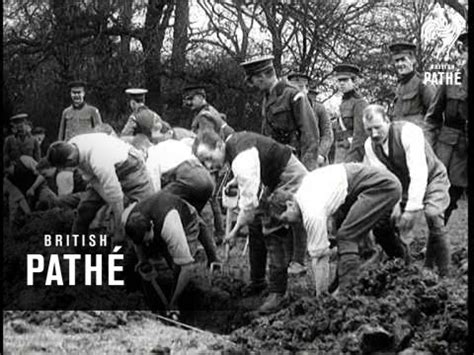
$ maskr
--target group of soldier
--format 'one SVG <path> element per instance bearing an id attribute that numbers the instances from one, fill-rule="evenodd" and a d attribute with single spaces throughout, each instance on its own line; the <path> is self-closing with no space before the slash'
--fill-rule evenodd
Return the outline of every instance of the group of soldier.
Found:
<path id="1" fill-rule="evenodd" d="M 407 236 L 423 213 L 429 229 L 424 265 L 444 276 L 449 274 L 450 248 L 446 224 L 467 186 L 467 36 L 466 32 L 458 38 L 460 52 L 464 57 L 461 85 L 442 85 L 436 88 L 416 73 L 415 44 L 394 42 L 389 48 L 399 78 L 393 109 L 389 112 L 382 106 L 368 103 L 356 89 L 362 72 L 357 66 L 345 63 L 335 66 L 332 74 L 342 95 L 336 131 L 323 105 L 316 100 L 317 92 L 309 89 L 310 78 L 302 73 L 292 73 L 282 78 L 277 77 L 271 55 L 241 62 L 247 84 L 258 89 L 263 96 L 261 133 L 236 131 L 226 122 L 226 116 L 207 103 L 205 89 L 200 85 L 185 87 L 182 103 L 193 111 L 191 130 L 171 126 L 145 105 L 146 89 L 126 89 L 133 112 L 118 138 L 110 126 L 103 124 L 98 110 L 85 102 L 85 82 L 75 82 L 70 85 L 72 105 L 63 111 L 57 142 L 51 144 L 43 158 L 36 153 L 39 144 L 25 126 L 25 115 L 15 115 L 11 120 L 16 132 L 4 142 L 5 185 L 13 207 L 28 209 L 28 204 L 21 196 L 40 198 L 40 190 L 53 197 L 53 204 L 78 209 L 72 228 L 72 234 L 87 234 L 102 207 L 108 206 L 113 224 L 113 243 L 129 243 L 133 263 L 128 266 L 131 286 L 138 275 L 149 277 L 153 258 L 160 254 L 177 273 L 176 287 L 167 307 L 173 309 L 190 276 L 198 243 L 205 249 L 209 266 L 218 260 L 216 242 L 232 243 L 245 226 L 248 230 L 250 281 L 242 293 L 246 296 L 269 292 L 258 311 L 261 315 L 282 309 L 287 301 L 288 274 L 301 275 L 307 271 L 306 261 L 308 254 L 317 295 L 345 291 L 355 282 L 364 259 L 362 245 L 373 238 L 390 258 L 411 259 Z M 222 171 L 226 171 L 225 191 L 238 187 L 238 213 L 229 233 L 224 236 L 220 208 L 216 193 Z M 215 237 L 201 215 L 206 203 L 211 203 L 214 216 Z M 330 281 L 329 261 L 337 253 L 337 276 Z M 52 175 L 56 186 L 52 193 L 45 182 Z"/>

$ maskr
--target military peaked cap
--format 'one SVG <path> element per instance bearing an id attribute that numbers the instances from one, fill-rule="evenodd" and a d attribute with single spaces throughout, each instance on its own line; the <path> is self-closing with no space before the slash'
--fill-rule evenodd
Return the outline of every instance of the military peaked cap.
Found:
<path id="1" fill-rule="evenodd" d="M 86 82 L 81 80 L 74 80 L 68 83 L 68 85 L 69 88 L 77 88 L 81 87 L 85 88 L 86 86 Z"/>
<path id="2" fill-rule="evenodd" d="M 205 96 L 206 94 L 206 90 L 204 85 L 200 84 L 192 84 L 185 86 L 183 89 L 183 96 L 193 96 L 199 94 Z"/>
<path id="3" fill-rule="evenodd" d="M 414 53 L 416 49 L 416 45 L 412 43 L 408 42 L 396 42 L 389 45 L 389 50 L 390 50 L 392 54 L 400 54 L 406 52 L 410 53 Z"/>
<path id="4" fill-rule="evenodd" d="M 253 76 L 263 72 L 268 69 L 273 67 L 273 62 L 274 56 L 270 55 L 266 55 L 251 59 L 252 60 L 245 61 L 240 64 L 245 71 L 247 78 L 248 79 Z"/>
<path id="5" fill-rule="evenodd" d="M 18 123 L 19 122 L 24 121 L 28 118 L 28 114 L 26 113 L 20 113 L 10 117 L 10 122 L 14 123 Z"/>
<path id="6" fill-rule="evenodd" d="M 355 65 L 349 64 L 338 64 L 340 65 L 336 65 L 333 69 L 333 74 L 336 75 L 341 76 L 343 75 L 351 77 L 353 76 L 357 76 L 359 75 L 361 71 L 359 67 Z"/>
<path id="7" fill-rule="evenodd" d="M 308 75 L 304 73 L 298 72 L 290 72 L 287 76 L 288 80 L 292 80 L 300 78 L 305 79 L 309 82 L 311 79 L 312 78 Z"/>

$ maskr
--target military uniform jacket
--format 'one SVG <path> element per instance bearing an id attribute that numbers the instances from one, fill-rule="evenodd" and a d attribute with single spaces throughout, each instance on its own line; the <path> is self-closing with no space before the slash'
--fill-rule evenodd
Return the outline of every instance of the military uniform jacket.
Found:
<path id="1" fill-rule="evenodd" d="M 31 134 L 26 133 L 23 135 L 16 134 L 6 137 L 4 144 L 3 151 L 3 157 L 5 166 L 11 161 L 15 161 L 23 155 L 29 156 L 33 158 L 38 162 L 41 156 L 41 151 L 40 146 L 38 142 Z"/>
<path id="2" fill-rule="evenodd" d="M 261 131 L 263 135 L 270 136 L 278 142 L 292 147 L 298 157 L 309 170 L 313 170 L 317 165 L 318 150 L 320 133 L 313 110 L 306 95 L 293 86 L 285 79 L 281 79 L 271 91 L 263 100 L 262 109 L 263 120 Z"/>
<path id="3" fill-rule="evenodd" d="M 225 120 L 225 115 L 221 113 L 211 105 L 207 104 L 197 110 L 192 122 L 191 129 L 196 134 L 201 131 L 208 129 L 214 131 L 220 135 L 224 140 L 231 134 L 235 132 L 234 129 L 229 126 Z"/>
<path id="4" fill-rule="evenodd" d="M 334 139 L 334 133 L 333 135 L 332 125 L 328 113 L 323 105 L 315 101 L 311 101 L 311 103 L 318 125 L 320 135 L 318 151 L 318 154 L 326 158 L 326 161 Z"/>
<path id="5" fill-rule="evenodd" d="M 145 105 L 141 105 L 130 115 L 124 127 L 121 132 L 121 136 L 132 136 L 138 134 L 144 134 L 151 139 L 152 131 L 155 127 L 160 127 L 160 132 L 164 133 L 171 130 L 171 126 L 158 115 L 157 113 L 150 109 Z M 137 114 L 142 110 L 146 110 L 150 111 L 152 119 L 151 121 L 145 121 L 137 119 Z"/>
<path id="6" fill-rule="evenodd" d="M 405 120 L 416 124 L 423 128 L 423 119 L 434 96 L 436 90 L 433 84 L 429 83 L 424 83 L 421 74 L 415 72 L 410 76 L 408 82 L 404 80 L 400 81 L 396 89 L 396 95 L 392 112 L 393 120 Z"/>
<path id="7" fill-rule="evenodd" d="M 58 140 L 66 141 L 75 136 L 81 134 L 89 133 L 93 132 L 95 127 L 103 123 L 98 109 L 97 108 L 86 103 L 85 102 L 82 106 L 77 108 L 72 105 L 68 107 L 63 111 L 59 128 Z"/>
<path id="8" fill-rule="evenodd" d="M 364 144 L 367 137 L 363 122 L 363 111 L 369 103 L 356 91 L 352 91 L 344 94 L 340 107 L 341 118 L 343 126 L 343 131 L 338 135 L 342 135 L 342 140 L 349 138 L 351 138 L 350 147 L 345 159 L 345 162 L 361 162 L 364 156 Z M 341 140 L 339 136 L 337 140 Z"/>
<path id="9" fill-rule="evenodd" d="M 468 122 L 467 85 L 468 81 L 467 74 L 467 66 L 462 69 L 462 85 L 448 85 L 444 84 L 440 86 L 431 104 L 425 117 L 425 134 L 427 139 L 433 147 L 437 155 L 447 168 L 452 185 L 456 186 L 467 187 L 467 126 Z"/>

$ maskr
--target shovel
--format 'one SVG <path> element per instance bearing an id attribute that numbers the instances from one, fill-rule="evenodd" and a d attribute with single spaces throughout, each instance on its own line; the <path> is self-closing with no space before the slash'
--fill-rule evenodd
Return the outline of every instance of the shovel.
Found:
<path id="1" fill-rule="evenodd" d="M 138 267 L 138 271 L 143 280 L 151 283 L 155 291 L 164 305 L 166 312 L 166 317 L 172 320 L 177 321 L 179 317 L 179 310 L 173 310 L 169 309 L 169 302 L 167 298 L 156 280 L 158 273 L 155 267 L 148 263 L 147 264 L 143 264 Z"/>
<path id="2" fill-rule="evenodd" d="M 223 205 L 226 209 L 225 236 L 228 236 L 231 230 L 232 224 L 232 210 L 237 207 L 238 203 L 238 190 L 237 186 L 232 185 L 223 189 L 222 196 L 222 201 Z M 211 276 L 216 273 L 220 273 L 229 276 L 231 273 L 231 269 L 228 263 L 230 251 L 230 247 L 229 243 L 225 243 L 224 250 L 224 255 L 223 262 L 215 262 L 211 263 L 210 268 Z"/>

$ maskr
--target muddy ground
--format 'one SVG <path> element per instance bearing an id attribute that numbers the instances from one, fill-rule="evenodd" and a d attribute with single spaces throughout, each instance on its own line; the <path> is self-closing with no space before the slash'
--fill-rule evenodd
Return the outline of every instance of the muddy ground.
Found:
<path id="1" fill-rule="evenodd" d="M 203 260 L 193 281 L 181 299 L 181 321 L 198 329 L 192 330 L 174 326 L 148 311 L 3 311 L 4 354 L 112 354 L 131 353 L 135 354 L 198 353 L 244 353 L 254 351 L 273 353 L 307 351 L 312 353 L 345 354 L 395 353 L 412 354 L 463 354 L 467 340 L 467 203 L 462 201 L 460 209 L 453 214 L 449 227 L 449 233 L 452 246 L 452 275 L 441 281 L 434 274 L 425 272 L 422 267 L 423 249 L 427 234 L 424 221 L 417 225 L 412 250 L 414 263 L 407 267 L 400 261 L 383 260 L 365 270 L 349 294 L 314 299 L 310 272 L 304 277 L 292 277 L 289 282 L 290 301 L 287 307 L 270 316 L 256 317 L 252 313 L 261 303 L 265 295 L 258 297 L 243 298 L 240 291 L 248 278 L 248 257 L 241 255 L 245 239 L 240 239 L 236 247 L 232 249 L 228 270 L 209 278 Z M 20 274 L 24 271 L 16 256 L 20 252 L 41 246 L 37 237 L 52 230 L 59 231 L 68 229 L 71 216 L 57 211 L 44 213 L 31 218 L 14 238 L 4 238 L 4 308 L 22 307 L 22 300 L 53 298 L 60 304 L 64 304 L 66 296 L 39 291 L 18 297 Z M 140 292 L 127 293 L 118 291 L 104 293 L 105 304 L 112 305 L 125 298 L 139 309 L 145 305 Z M 80 296 L 87 306 L 88 295 L 84 293 Z"/>

